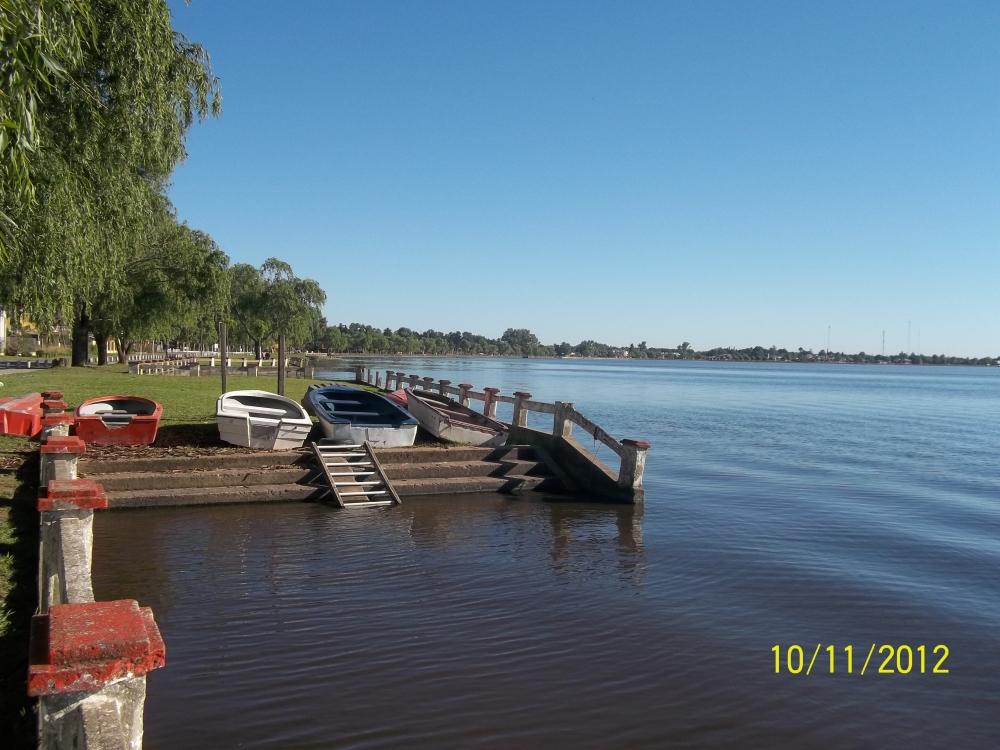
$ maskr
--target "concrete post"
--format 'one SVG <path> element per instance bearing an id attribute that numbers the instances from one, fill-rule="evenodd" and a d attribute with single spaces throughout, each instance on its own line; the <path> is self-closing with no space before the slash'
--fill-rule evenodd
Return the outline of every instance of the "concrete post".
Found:
<path id="1" fill-rule="evenodd" d="M 146 673 L 165 664 L 165 646 L 150 609 L 139 607 L 135 600 L 54 605 L 49 612 L 32 618 L 28 684 L 29 695 L 38 698 L 39 748 L 43 750 L 66 750 L 71 747 L 92 750 L 141 750 Z"/>
<path id="2" fill-rule="evenodd" d="M 531 394 L 526 392 L 514 392 L 513 414 L 511 424 L 516 426 L 527 427 L 528 411 L 522 407 L 522 402 L 531 398 Z"/>
<path id="3" fill-rule="evenodd" d="M 385 391 L 393 391 L 393 381 L 395 374 L 395 372 L 391 370 L 386 370 L 385 385 Z"/>
<path id="4" fill-rule="evenodd" d="M 418 375 L 412 374 L 409 377 L 409 386 L 411 390 L 415 390 L 418 386 L 418 382 L 420 379 Z"/>
<path id="5" fill-rule="evenodd" d="M 497 402 L 495 401 L 495 397 L 501 389 L 493 387 L 487 387 L 483 389 L 486 396 L 483 409 L 483 414 L 491 418 L 496 418 Z"/>
<path id="6" fill-rule="evenodd" d="M 242 368 L 245 369 L 247 368 L 247 358 L 245 357 L 243 358 L 242 359 Z"/>
<path id="7" fill-rule="evenodd" d="M 4 306 L 0 306 L 0 355 L 4 355 L 6 351 L 7 321 L 6 311 Z"/>
<path id="8" fill-rule="evenodd" d="M 355 382 L 361 384 L 365 382 L 364 371 L 364 365 L 355 365 Z"/>
<path id="9" fill-rule="evenodd" d="M 45 391 L 41 394 L 43 399 L 42 404 L 43 416 L 41 422 L 40 438 L 43 442 L 47 438 L 54 435 L 65 436 L 69 435 L 69 428 L 73 421 L 73 416 L 65 411 L 66 407 L 62 392 L 54 391 Z"/>
<path id="10" fill-rule="evenodd" d="M 39 584 L 39 610 L 45 613 L 51 605 L 94 601 L 91 579 L 93 524 L 93 509 L 107 508 L 107 499 L 102 486 L 92 480 L 82 479 L 62 480 L 53 478 L 39 494 L 38 507 L 40 513 Z"/>
<path id="11" fill-rule="evenodd" d="M 467 394 L 474 387 L 470 384 L 459 384 L 458 388 L 460 389 L 459 401 L 462 406 L 469 407 L 470 405 L 470 399 Z"/>
<path id="12" fill-rule="evenodd" d="M 432 391 L 433 378 L 429 376 L 423 378 L 423 390 L 428 391 Z"/>
<path id="13" fill-rule="evenodd" d="M 200 377 L 200 364 L 194 364 L 189 370 L 189 375 L 193 377 Z"/>
<path id="14" fill-rule="evenodd" d="M 40 472 L 39 487 L 47 487 L 49 481 L 54 479 L 63 480 L 75 480 L 77 476 L 78 457 L 86 452 L 86 446 L 84 441 L 78 437 L 62 436 L 52 436 L 45 439 L 40 448 Z"/>
<path id="15" fill-rule="evenodd" d="M 646 454 L 650 446 L 649 442 L 624 439 L 620 442 L 623 449 L 618 481 L 619 486 L 627 488 L 638 489 L 642 487 L 642 483 Z"/>
<path id="16" fill-rule="evenodd" d="M 575 408 L 574 403 L 568 402 L 555 401 L 555 411 L 553 429 L 553 435 L 555 436 L 568 438 L 572 436 L 572 423 L 568 418 L 568 411 Z"/>
<path id="17" fill-rule="evenodd" d="M 214 356 L 210 358 L 210 360 L 209 367 L 214 368 L 215 366 L 215 358 Z"/>
<path id="18" fill-rule="evenodd" d="M 367 371 L 367 381 L 368 385 L 374 386 L 376 379 L 372 372 L 370 368 Z"/>
<path id="19" fill-rule="evenodd" d="M 376 372 L 375 379 L 375 387 L 381 390 L 383 385 L 382 383 L 381 372 Z"/>
<path id="20" fill-rule="evenodd" d="M 396 386 L 394 390 L 398 390 L 403 389 L 406 387 L 405 373 L 396 371 Z"/>
<path id="21" fill-rule="evenodd" d="M 449 385 L 450 385 L 452 381 L 443 379 L 439 381 L 438 390 L 441 395 L 447 396 L 448 394 L 447 390 Z"/>

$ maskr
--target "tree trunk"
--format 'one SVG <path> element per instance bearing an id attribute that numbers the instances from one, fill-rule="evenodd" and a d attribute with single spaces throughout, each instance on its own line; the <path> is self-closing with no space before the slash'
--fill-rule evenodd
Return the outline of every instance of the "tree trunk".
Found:
<path id="1" fill-rule="evenodd" d="M 88 349 L 91 320 L 87 312 L 86 303 L 80 303 L 74 319 L 72 334 L 72 355 L 71 364 L 75 367 L 88 365 Z"/>
<path id="2" fill-rule="evenodd" d="M 129 364 L 129 355 L 133 347 L 133 342 L 118 338 L 117 337 L 116 342 L 118 351 L 119 363 L 127 365 Z"/>
<path id="3" fill-rule="evenodd" d="M 98 335 L 96 338 L 98 362 L 98 366 L 103 366 L 108 364 L 108 337 L 104 335 Z"/>
<path id="4" fill-rule="evenodd" d="M 259 361 L 263 358 L 262 340 L 256 339 L 258 340 L 254 340 L 255 352 L 256 359 Z"/>

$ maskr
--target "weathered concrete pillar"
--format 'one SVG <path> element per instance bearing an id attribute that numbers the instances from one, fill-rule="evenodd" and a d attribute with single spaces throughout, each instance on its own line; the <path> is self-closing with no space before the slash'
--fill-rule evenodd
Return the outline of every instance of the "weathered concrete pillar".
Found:
<path id="1" fill-rule="evenodd" d="M 245 358 L 242 358 L 242 368 L 245 369 L 247 368 L 247 358 L 243 357 Z"/>
<path id="2" fill-rule="evenodd" d="M 376 372 L 375 379 L 375 384 L 374 384 L 377 388 L 382 389 L 382 383 L 381 374 L 380 372 Z"/>
<path id="3" fill-rule="evenodd" d="M 405 389 L 406 385 L 405 378 L 406 378 L 405 373 L 397 371 L 396 376 L 395 390 Z"/>
<path id="4" fill-rule="evenodd" d="M 361 383 L 365 383 L 364 370 L 365 369 L 363 365 L 355 365 L 355 382 L 360 384 Z"/>
<path id="5" fill-rule="evenodd" d="M 189 375 L 193 377 L 200 377 L 200 364 L 194 364 L 189 371 Z"/>
<path id="6" fill-rule="evenodd" d="M 4 306 L 0 306 L 0 355 L 4 354 L 6 350 L 7 330 L 7 318 L 6 311 Z"/>
<path id="7" fill-rule="evenodd" d="M 452 381 L 443 379 L 439 381 L 438 390 L 441 395 L 447 396 L 448 392 L 447 390 Z"/>
<path id="8" fill-rule="evenodd" d="M 39 494 L 38 507 L 40 513 L 39 582 L 39 610 L 46 613 L 51 605 L 94 601 L 91 577 L 93 526 L 93 510 L 107 507 L 107 499 L 102 486 L 89 479 L 55 480 L 49 481 Z"/>
<path id="9" fill-rule="evenodd" d="M 39 486 L 45 488 L 50 480 L 75 480 L 77 476 L 77 465 L 79 456 L 86 452 L 86 446 L 84 441 L 77 437 L 54 435 L 44 439 L 40 448 L 40 469 Z"/>
<path id="10" fill-rule="evenodd" d="M 210 358 L 210 362 L 209 366 L 213 368 L 215 367 L 215 360 L 216 358 L 214 356 Z"/>
<path id="11" fill-rule="evenodd" d="M 553 429 L 553 435 L 568 438 L 572 436 L 572 423 L 568 418 L 568 411 L 575 408 L 574 403 L 557 401 L 556 400 Z"/>
<path id="12" fill-rule="evenodd" d="M 418 375 L 412 374 L 409 377 L 409 386 L 411 390 L 415 390 L 417 388 L 420 378 Z"/>
<path id="13" fill-rule="evenodd" d="M 370 369 L 367 369 L 367 383 L 373 386 L 375 385 L 376 377 Z"/>
<path id="14" fill-rule="evenodd" d="M 32 620 L 28 684 L 29 695 L 38 698 L 39 748 L 43 750 L 140 750 L 142 743 L 146 673 L 165 664 L 165 647 L 150 608 L 140 608 L 134 599 L 106 602 L 54 605 L 49 612 L 33 616 Z"/>
<path id="15" fill-rule="evenodd" d="M 470 399 L 467 394 L 474 387 L 470 384 L 459 384 L 458 388 L 460 389 L 459 397 L 459 401 L 462 406 L 469 407 L 470 405 Z"/>
<path id="16" fill-rule="evenodd" d="M 423 378 L 423 390 L 427 391 L 431 391 L 434 380 L 431 376 L 427 376 Z"/>
<path id="17" fill-rule="evenodd" d="M 386 370 L 385 387 L 385 391 L 393 391 L 393 380 L 395 376 L 395 372 L 391 370 Z"/>
<path id="18" fill-rule="evenodd" d="M 49 437 L 56 436 L 68 436 L 74 420 L 73 416 L 68 413 L 42 416 L 41 423 L 40 439 L 43 440 Z"/>
<path id="19" fill-rule="evenodd" d="M 527 426 L 528 411 L 522 407 L 523 401 L 531 399 L 531 394 L 526 392 L 514 392 L 513 414 L 511 424 L 524 427 Z"/>
<path id="20" fill-rule="evenodd" d="M 497 403 L 495 397 L 501 389 L 493 387 L 487 387 L 483 389 L 486 396 L 484 403 L 483 412 L 484 415 L 492 418 L 496 418 Z"/>
<path id="21" fill-rule="evenodd" d="M 647 450 L 651 447 L 649 442 L 623 439 L 621 443 L 623 450 L 618 480 L 618 485 L 622 487 L 637 489 L 641 488 Z"/>

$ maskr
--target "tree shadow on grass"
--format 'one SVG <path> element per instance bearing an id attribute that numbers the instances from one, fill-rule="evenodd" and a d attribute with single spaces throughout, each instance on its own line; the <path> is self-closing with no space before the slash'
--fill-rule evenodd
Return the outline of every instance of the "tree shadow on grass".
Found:
<path id="1" fill-rule="evenodd" d="M 3 614 L 7 619 L 6 629 L 0 637 L 0 724 L 4 738 L 4 747 L 15 750 L 37 747 L 35 710 L 34 701 L 27 696 L 28 651 L 30 621 L 37 608 L 37 581 L 39 516 L 37 508 L 38 453 L 32 453 L 16 471 L 17 486 L 12 499 L 0 498 L 0 524 L 5 513 L 10 530 L 10 538 L 0 545 L 0 554 L 9 561 L 10 588 L 6 597 Z"/>

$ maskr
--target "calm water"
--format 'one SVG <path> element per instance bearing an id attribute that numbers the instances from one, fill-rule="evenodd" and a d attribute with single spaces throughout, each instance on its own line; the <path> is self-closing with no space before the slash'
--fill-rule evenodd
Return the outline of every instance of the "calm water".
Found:
<path id="1" fill-rule="evenodd" d="M 414 500 L 390 510 L 342 511 L 315 503 L 99 513 L 95 531 L 95 587 L 98 599 L 135 598 L 153 609 L 168 646 L 168 666 L 151 675 L 146 712 L 147 748 L 630 747 L 999 747 L 1000 738 L 1000 369 L 920 368 L 516 360 L 385 360 L 384 367 L 568 400 L 616 436 L 649 439 L 645 507 L 627 508 L 486 496 Z M 879 674 L 882 644 L 911 646 L 916 665 L 909 674 Z M 801 645 L 807 667 L 789 674 L 784 647 Z M 938 644 L 948 646 L 947 674 L 932 674 Z M 927 645 L 926 673 L 919 675 L 919 645 Z M 846 645 L 854 645 L 853 674 L 847 674 Z M 836 645 L 835 674 L 828 673 L 830 644 Z M 771 648 L 783 645 L 780 675 Z M 819 643 L 823 647 L 808 677 L 807 666 Z M 878 644 L 864 675 L 861 668 L 873 643 Z"/>

